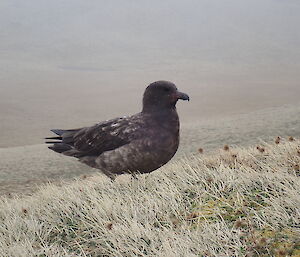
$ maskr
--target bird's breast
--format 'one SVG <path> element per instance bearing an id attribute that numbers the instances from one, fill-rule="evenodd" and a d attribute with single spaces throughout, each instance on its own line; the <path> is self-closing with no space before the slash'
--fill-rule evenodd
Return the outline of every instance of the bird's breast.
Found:
<path id="1" fill-rule="evenodd" d="M 160 124 L 160 128 L 156 127 L 149 136 L 150 140 L 148 142 L 149 150 L 154 153 L 158 157 L 156 158 L 162 159 L 163 162 L 168 160 L 173 157 L 177 150 L 179 145 L 179 123 L 175 123 L 171 124 Z"/>

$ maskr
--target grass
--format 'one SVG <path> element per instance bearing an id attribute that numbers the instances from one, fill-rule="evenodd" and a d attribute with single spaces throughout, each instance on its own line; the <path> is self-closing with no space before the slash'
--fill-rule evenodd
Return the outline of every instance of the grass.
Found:
<path id="1" fill-rule="evenodd" d="M 300 256 L 300 176 L 298 168 L 300 163 L 300 142 L 296 139 L 284 141 L 282 138 L 279 143 L 264 144 L 250 148 L 229 148 L 209 155 L 198 153 L 168 165 L 148 175 L 141 175 L 137 181 L 125 176 L 112 183 L 101 175 L 82 177 L 76 181 L 61 186 L 49 185 L 42 188 L 32 196 L 12 199 L 2 198 L 0 204 L 0 256 L 168 256 Z"/>

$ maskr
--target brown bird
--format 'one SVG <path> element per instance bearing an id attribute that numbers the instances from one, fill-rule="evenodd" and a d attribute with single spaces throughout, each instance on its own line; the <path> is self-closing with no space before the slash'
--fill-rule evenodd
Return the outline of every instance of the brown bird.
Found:
<path id="1" fill-rule="evenodd" d="M 90 127 L 66 130 L 58 129 L 51 129 L 58 136 L 45 138 L 52 140 L 45 143 L 54 144 L 48 148 L 62 154 L 78 158 L 80 162 L 101 170 L 106 175 L 113 179 L 118 175 L 126 173 L 134 174 L 139 173 L 149 173 L 157 169 L 167 163 L 174 155 L 178 149 L 179 141 L 179 118 L 176 109 L 176 104 L 179 99 L 185 100 L 189 100 L 189 95 L 178 91 L 174 83 L 166 81 L 157 81 L 149 85 L 146 89 L 143 96 L 143 107 L 141 112 L 128 117 L 117 118 L 101 122 Z"/>

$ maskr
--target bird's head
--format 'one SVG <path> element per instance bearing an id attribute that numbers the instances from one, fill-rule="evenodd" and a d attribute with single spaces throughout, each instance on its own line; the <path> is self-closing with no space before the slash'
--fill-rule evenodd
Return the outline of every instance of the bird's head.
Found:
<path id="1" fill-rule="evenodd" d="M 177 87 L 172 82 L 166 81 L 158 81 L 151 83 L 146 89 L 144 93 L 143 100 L 143 112 L 160 111 L 162 110 L 175 108 L 176 104 L 179 99 L 184 100 L 188 100 L 189 102 L 189 97 L 188 95 L 177 90 Z"/>

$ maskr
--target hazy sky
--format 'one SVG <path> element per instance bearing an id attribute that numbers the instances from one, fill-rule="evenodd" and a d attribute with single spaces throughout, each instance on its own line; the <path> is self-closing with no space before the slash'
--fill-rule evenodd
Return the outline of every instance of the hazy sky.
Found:
<path id="1" fill-rule="evenodd" d="M 163 79 L 174 81 L 182 91 L 189 93 L 193 101 L 188 105 L 179 105 L 183 113 L 194 113 L 199 109 L 199 116 L 252 108 L 269 106 L 297 101 L 300 90 L 300 0 L 294 0 L 146 0 L 50 0 L 0 0 L 0 130 L 10 131 L 18 123 L 29 130 L 41 126 L 45 129 L 54 123 L 57 127 L 64 120 L 67 125 L 74 125 L 71 121 L 90 121 L 135 112 L 140 109 L 141 95 L 146 84 L 156 80 Z M 234 103 L 220 108 L 221 100 Z"/>
<path id="2" fill-rule="evenodd" d="M 232 72 L 238 76 L 257 74 L 262 80 L 271 80 L 274 71 L 280 71 L 282 76 L 293 81 L 291 76 L 297 76 L 300 66 L 300 0 L 196 0 L 192 1 L 170 0 L 161 1 L 129 0 L 98 0 L 94 1 L 72 0 L 30 0 L 26 1 L 2 0 L 0 4 L 0 50 L 1 78 L 13 86 L 18 72 L 38 73 L 48 71 L 56 71 L 97 72 L 99 77 L 108 72 L 121 71 L 130 71 L 142 73 L 158 73 L 175 74 L 200 79 L 206 79 Z"/>

